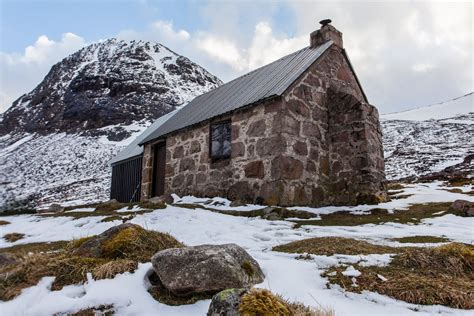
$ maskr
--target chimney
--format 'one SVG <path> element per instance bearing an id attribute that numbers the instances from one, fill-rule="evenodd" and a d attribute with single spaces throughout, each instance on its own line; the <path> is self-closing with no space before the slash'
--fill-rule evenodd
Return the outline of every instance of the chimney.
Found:
<path id="1" fill-rule="evenodd" d="M 342 32 L 340 32 L 334 27 L 329 23 L 333 22 L 329 19 L 326 19 L 319 22 L 321 24 L 321 28 L 315 31 L 310 34 L 310 48 L 315 48 L 325 43 L 331 39 L 337 47 L 343 48 Z"/>

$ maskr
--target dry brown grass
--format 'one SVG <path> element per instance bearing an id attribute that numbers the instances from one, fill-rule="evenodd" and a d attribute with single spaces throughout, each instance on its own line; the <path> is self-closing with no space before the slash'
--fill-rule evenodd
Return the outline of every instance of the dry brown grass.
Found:
<path id="1" fill-rule="evenodd" d="M 349 238 L 337 237 L 321 237 L 319 238 L 313 238 L 292 242 L 286 244 L 273 247 L 273 251 L 292 253 L 306 253 L 318 255 L 325 255 L 330 256 L 336 254 L 356 255 L 360 254 L 387 253 L 398 253 L 404 249 L 400 248 L 372 244 L 365 241 L 357 240 Z"/>
<path id="2" fill-rule="evenodd" d="M 93 277 L 96 279 L 110 279 L 115 277 L 115 275 L 134 271 L 137 267 L 137 262 L 132 260 L 122 259 L 110 261 L 99 266 L 95 268 L 92 272 Z"/>
<path id="3" fill-rule="evenodd" d="M 12 243 L 24 238 L 25 234 L 21 233 L 10 233 L 3 236 L 3 238 L 7 241 Z"/>
<path id="4" fill-rule="evenodd" d="M 357 279 L 357 287 L 353 287 L 351 278 L 342 275 L 343 267 L 334 267 L 325 272 L 324 276 L 328 277 L 330 283 L 338 284 L 348 291 L 359 292 L 363 290 L 373 291 L 415 304 L 429 305 L 438 304 L 455 308 L 474 309 L 474 247 L 457 243 L 452 243 L 434 248 L 407 248 L 401 253 L 395 256 L 391 263 L 385 267 L 371 267 L 355 266 L 362 274 Z M 386 281 L 381 280 L 378 275 L 385 277 Z M 328 274 L 331 272 L 337 272 L 334 276 Z"/>
<path id="5" fill-rule="evenodd" d="M 444 237 L 432 236 L 420 235 L 416 235 L 418 236 L 412 236 L 397 238 L 392 238 L 391 240 L 401 243 L 436 243 L 449 242 L 450 240 Z"/>
<path id="6" fill-rule="evenodd" d="M 32 253 L 50 252 L 54 251 L 61 250 L 70 242 L 66 241 L 56 241 L 54 242 L 43 242 L 23 244 L 15 245 L 10 247 L 0 248 L 0 253 L 6 253 L 18 256 L 26 255 L 31 252 Z"/>
<path id="7" fill-rule="evenodd" d="M 0 269 L 0 300 L 10 300 L 20 293 L 22 289 L 32 286 L 38 283 L 40 279 L 46 276 L 56 276 L 55 280 L 52 286 L 53 290 L 61 289 L 64 285 L 76 284 L 85 282 L 87 273 L 91 273 L 96 279 L 111 278 L 120 273 L 135 270 L 139 262 L 147 262 L 155 252 L 168 248 L 184 246 L 169 235 L 153 231 L 149 231 L 137 226 L 132 229 L 125 229 L 103 244 L 103 251 L 100 257 L 92 257 L 81 255 L 76 255 L 73 251 L 93 237 L 88 237 L 72 241 L 65 245 L 62 241 L 62 248 L 58 248 L 53 245 L 54 252 L 40 252 L 39 250 L 46 250 L 49 246 L 32 247 L 28 250 L 38 250 L 28 255 L 21 251 L 12 252 L 19 263 L 5 267 Z"/>
<path id="8" fill-rule="evenodd" d="M 257 289 L 252 289 L 242 296 L 240 305 L 239 306 L 239 311 L 240 315 L 245 316 L 270 315 L 289 316 L 334 316 L 334 312 L 330 309 L 316 308 L 305 306 L 304 304 L 296 302 L 290 302 L 279 295 L 275 295 L 266 289 Z"/>
<path id="9" fill-rule="evenodd" d="M 435 202 L 437 203 L 414 204 L 410 206 L 408 210 L 396 210 L 390 214 L 386 209 L 377 208 L 370 210 L 370 214 L 358 215 L 352 214 L 347 211 L 341 211 L 329 214 L 322 214 L 320 220 L 307 220 L 303 221 L 299 220 L 292 220 L 295 224 L 296 222 L 295 229 L 304 225 L 327 226 L 352 226 L 368 224 L 379 224 L 388 222 L 403 223 L 401 224 L 411 223 L 416 224 L 420 223 L 422 219 L 443 216 L 447 214 L 453 214 L 459 216 L 465 216 L 464 212 L 450 208 L 453 202 Z"/>
<path id="10" fill-rule="evenodd" d="M 0 220 L 0 226 L 5 225 L 7 225 L 11 223 L 9 222 L 4 220 Z"/>

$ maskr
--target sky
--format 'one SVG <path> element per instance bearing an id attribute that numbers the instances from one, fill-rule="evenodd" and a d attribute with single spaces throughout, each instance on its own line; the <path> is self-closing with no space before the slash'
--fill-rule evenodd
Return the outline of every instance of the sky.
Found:
<path id="1" fill-rule="evenodd" d="M 319 28 L 318 20 L 331 18 L 333 25 L 343 33 L 344 45 L 371 104 L 377 106 L 382 114 L 405 110 L 444 101 L 473 91 L 473 5 L 471 1 L 331 1 L 205 0 L 174 1 L 130 0 L 0 0 L 0 113 L 8 109 L 14 100 L 33 89 L 44 78 L 51 66 L 86 45 L 112 37 L 127 40 L 139 39 L 158 42 L 189 58 L 226 82 L 308 45 L 310 32 Z"/>

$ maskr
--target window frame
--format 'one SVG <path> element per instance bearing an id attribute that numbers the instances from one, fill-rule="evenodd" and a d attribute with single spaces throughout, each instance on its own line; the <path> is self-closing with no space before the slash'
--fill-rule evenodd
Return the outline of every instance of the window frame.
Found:
<path id="1" fill-rule="evenodd" d="M 224 125 L 229 125 L 230 141 L 231 145 L 232 143 L 232 128 L 231 119 L 228 119 L 224 120 L 213 122 L 209 124 L 209 143 L 208 154 L 211 161 L 213 162 L 217 161 L 230 159 L 232 154 L 232 148 L 230 149 L 230 153 L 227 155 L 213 156 L 212 153 L 212 132 L 213 126 Z"/>

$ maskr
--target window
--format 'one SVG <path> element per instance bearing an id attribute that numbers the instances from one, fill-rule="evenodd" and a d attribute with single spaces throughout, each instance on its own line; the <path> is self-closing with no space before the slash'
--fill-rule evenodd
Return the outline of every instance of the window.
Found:
<path id="1" fill-rule="evenodd" d="M 210 157 L 213 159 L 220 159 L 229 158 L 231 155 L 231 122 L 222 122 L 224 123 L 212 124 L 210 128 Z"/>

